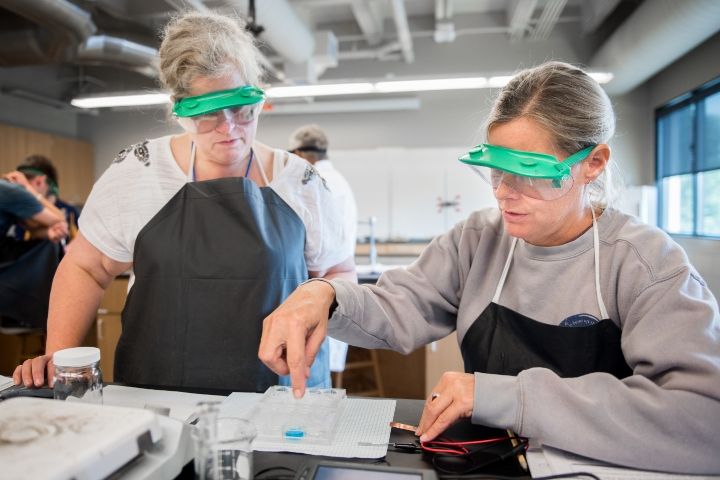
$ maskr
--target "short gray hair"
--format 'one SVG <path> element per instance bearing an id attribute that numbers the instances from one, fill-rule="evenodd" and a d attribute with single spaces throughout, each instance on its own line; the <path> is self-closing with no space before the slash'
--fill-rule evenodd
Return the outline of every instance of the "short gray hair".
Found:
<path id="1" fill-rule="evenodd" d="M 551 61 L 520 72 L 500 91 L 485 125 L 485 136 L 495 126 L 520 118 L 533 120 L 551 134 L 557 148 L 569 155 L 589 146 L 609 142 L 615 132 L 615 116 L 610 99 L 600 85 L 582 69 L 563 62 Z M 609 162 L 607 168 L 589 187 L 589 195 L 593 204 L 605 206 L 611 204 L 620 186 L 620 176 L 611 174 L 610 169 L 616 169 L 615 162 Z"/>
<path id="2" fill-rule="evenodd" d="M 257 85 L 262 75 L 261 55 L 251 34 L 245 30 L 245 22 L 241 19 L 208 12 L 189 12 L 173 18 L 165 27 L 159 52 L 160 60 L 160 82 L 176 98 L 188 97 L 192 82 L 198 77 L 217 78 L 238 72 L 246 84 Z"/>

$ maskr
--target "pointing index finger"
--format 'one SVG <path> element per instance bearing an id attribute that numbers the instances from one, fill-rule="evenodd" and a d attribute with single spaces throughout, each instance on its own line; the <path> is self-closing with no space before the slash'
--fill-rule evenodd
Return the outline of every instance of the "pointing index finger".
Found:
<path id="1" fill-rule="evenodd" d="M 302 398 L 305 392 L 307 378 L 308 378 L 306 361 L 305 357 L 306 339 L 306 333 L 303 329 L 295 327 L 290 329 L 287 340 L 286 351 L 287 364 L 290 372 L 291 382 L 294 398 Z"/>

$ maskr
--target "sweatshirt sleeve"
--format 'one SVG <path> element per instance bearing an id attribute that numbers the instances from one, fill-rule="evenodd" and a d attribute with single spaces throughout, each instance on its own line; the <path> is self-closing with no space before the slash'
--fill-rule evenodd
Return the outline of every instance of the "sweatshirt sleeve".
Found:
<path id="1" fill-rule="evenodd" d="M 446 336 L 456 329 L 456 317 L 460 298 L 461 276 L 458 265 L 458 243 L 462 230 L 462 223 L 452 230 L 434 239 L 415 262 L 406 269 L 402 268 L 387 271 L 380 278 L 376 285 L 359 285 L 340 280 L 331 281 L 336 293 L 337 307 L 329 323 L 329 334 L 335 338 L 361 347 L 392 349 L 406 354 L 423 345 Z"/>
<path id="2" fill-rule="evenodd" d="M 717 303 L 702 280 L 689 265 L 652 282 L 637 292 L 622 320 L 622 351 L 634 374 L 621 380 L 605 373 L 594 373 L 576 378 L 560 378 L 548 369 L 534 368 L 523 371 L 516 377 L 476 373 L 476 388 L 473 421 L 496 427 L 513 429 L 522 435 L 535 438 L 545 444 L 601 460 L 633 467 L 676 472 L 704 474 L 720 472 L 720 456 L 716 454 L 720 427 L 720 320 Z"/>

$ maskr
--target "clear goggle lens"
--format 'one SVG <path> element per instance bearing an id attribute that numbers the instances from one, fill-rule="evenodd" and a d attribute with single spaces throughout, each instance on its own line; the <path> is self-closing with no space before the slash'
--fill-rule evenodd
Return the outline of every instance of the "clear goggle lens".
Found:
<path id="1" fill-rule="evenodd" d="M 474 171 L 489 184 L 491 185 L 494 191 L 500 187 L 501 183 L 518 193 L 528 197 L 543 200 L 554 200 L 560 198 L 566 194 L 572 189 L 574 182 L 573 177 L 569 176 L 563 179 L 545 179 L 529 177 L 511 174 L 502 170 L 496 169 L 489 169 L 489 174 L 477 167 L 473 167 Z"/>
<path id="2" fill-rule="evenodd" d="M 176 117 L 179 124 L 187 131 L 194 133 L 207 133 L 215 129 L 224 122 L 230 124 L 234 127 L 244 126 L 253 123 L 258 117 L 263 105 L 263 101 L 258 103 L 223 109 L 208 114 L 189 117 Z"/>

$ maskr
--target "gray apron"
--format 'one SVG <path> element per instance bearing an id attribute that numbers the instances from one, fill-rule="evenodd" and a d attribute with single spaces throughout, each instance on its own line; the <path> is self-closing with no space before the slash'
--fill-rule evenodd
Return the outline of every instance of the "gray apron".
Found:
<path id="1" fill-rule="evenodd" d="M 575 327 L 555 326 L 538 321 L 498 304 L 518 238 L 514 238 L 493 299 L 470 328 L 463 339 L 461 349 L 466 373 L 479 372 L 514 376 L 526 369 L 537 367 L 549 368 L 561 377 L 576 377 L 595 372 L 606 372 L 623 379 L 633 373 L 626 362 L 620 346 L 621 331 L 609 317 L 601 295 L 599 273 L 599 242 L 596 218 L 593 211 L 593 225 L 595 266 L 594 270 L 596 293 L 601 320 L 590 325 Z"/>
<path id="2" fill-rule="evenodd" d="M 122 314 L 122 333 L 116 350 L 115 380 L 127 384 L 211 388 L 238 391 L 261 392 L 278 383 L 278 377 L 260 362 L 257 355 L 263 320 L 309 275 L 304 258 L 305 226 L 295 212 L 269 187 L 260 187 L 248 178 L 236 177 L 187 183 L 143 228 L 136 239 L 133 263 L 135 280 Z M 194 147 L 189 170 L 193 171 Z"/>

